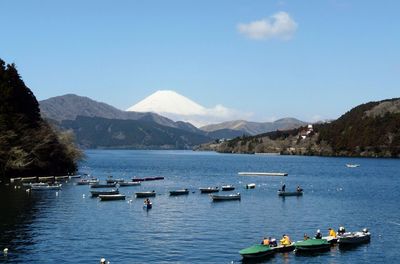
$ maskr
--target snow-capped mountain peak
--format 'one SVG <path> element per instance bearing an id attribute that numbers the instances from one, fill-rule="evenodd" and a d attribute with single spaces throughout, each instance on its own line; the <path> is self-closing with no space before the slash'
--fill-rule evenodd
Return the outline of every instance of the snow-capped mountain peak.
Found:
<path id="1" fill-rule="evenodd" d="M 144 99 L 136 104 L 128 108 L 127 111 L 144 112 L 151 112 L 159 114 L 169 118 L 175 121 L 182 121 L 189 122 L 198 127 L 209 124 L 219 122 L 230 120 L 239 114 L 237 111 L 227 108 L 221 105 L 217 105 L 212 108 L 207 108 L 174 91 L 168 90 L 159 90 Z"/>
<path id="2" fill-rule="evenodd" d="M 146 112 L 153 112 L 161 114 L 165 114 L 190 115 L 200 115 L 205 114 L 205 107 L 200 105 L 186 97 L 179 94 L 174 91 L 168 90 L 159 90 L 144 99 L 131 107 L 127 109 L 127 111 Z"/>

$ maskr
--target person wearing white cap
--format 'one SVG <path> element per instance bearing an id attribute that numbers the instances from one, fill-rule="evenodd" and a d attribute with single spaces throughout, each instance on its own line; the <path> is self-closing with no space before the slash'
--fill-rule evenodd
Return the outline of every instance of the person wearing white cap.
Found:
<path id="1" fill-rule="evenodd" d="M 322 239 L 322 235 L 320 231 L 320 229 L 318 229 L 316 234 L 315 237 L 317 239 Z"/>

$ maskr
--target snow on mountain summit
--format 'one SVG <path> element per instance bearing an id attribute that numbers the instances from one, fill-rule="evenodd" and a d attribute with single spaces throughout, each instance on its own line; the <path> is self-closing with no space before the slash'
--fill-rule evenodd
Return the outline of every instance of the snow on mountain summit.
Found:
<path id="1" fill-rule="evenodd" d="M 131 107 L 126 110 L 128 111 L 145 112 L 166 113 L 182 115 L 204 115 L 206 112 L 206 108 L 189 99 L 179 94 L 174 91 L 166 90 L 157 91 Z"/>
<path id="2" fill-rule="evenodd" d="M 153 112 L 164 116 L 176 121 L 182 121 L 189 122 L 198 127 L 218 122 L 230 120 L 235 117 L 236 119 L 239 112 L 225 107 L 221 105 L 218 105 L 212 108 L 207 108 L 174 91 L 168 90 L 160 90 L 152 94 L 126 110 L 128 111 L 143 112 Z M 248 117 L 248 113 L 244 115 Z"/>

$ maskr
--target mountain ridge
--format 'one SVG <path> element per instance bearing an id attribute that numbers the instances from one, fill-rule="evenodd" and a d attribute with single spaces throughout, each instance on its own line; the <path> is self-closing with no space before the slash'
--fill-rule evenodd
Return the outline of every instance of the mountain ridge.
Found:
<path id="1" fill-rule="evenodd" d="M 74 131 L 78 142 L 81 147 L 88 148 L 119 148 L 142 149 L 190 149 L 196 145 L 214 140 L 207 136 L 176 128 L 161 125 L 154 122 L 143 120 L 115 119 L 110 119 L 99 117 L 78 116 L 75 120 L 62 120 L 61 127 L 66 130 L 70 130 Z"/>
<path id="2" fill-rule="evenodd" d="M 380 101 L 374 101 L 359 105 L 353 108 L 334 121 L 321 124 L 315 124 L 311 127 L 307 126 L 285 131 L 278 131 L 266 133 L 254 136 L 243 136 L 217 145 L 213 144 L 212 148 L 217 151 L 231 153 L 266 153 L 270 152 L 291 155 L 347 156 L 364 157 L 389 157 L 400 158 L 400 98 L 393 98 Z M 199 149 L 208 149 L 207 145 Z"/>
<path id="3" fill-rule="evenodd" d="M 294 118 L 282 118 L 272 122 L 258 122 L 242 120 L 236 120 L 219 123 L 200 127 L 201 130 L 209 132 L 222 129 L 229 129 L 242 131 L 243 133 L 251 135 L 255 135 L 273 131 L 278 130 L 286 130 L 295 128 L 306 125 L 307 123 Z"/>
<path id="4" fill-rule="evenodd" d="M 105 103 L 96 101 L 88 97 L 76 95 L 77 94 L 66 94 L 59 96 L 53 97 L 40 101 L 40 108 L 42 116 L 49 119 L 55 120 L 58 122 L 65 120 L 75 120 L 77 116 L 99 117 L 111 119 L 128 120 L 142 120 L 153 121 L 161 125 L 177 128 L 180 128 L 184 130 L 192 130 L 196 127 L 186 122 L 176 122 L 160 115 L 153 113 L 144 113 L 123 111 Z"/>

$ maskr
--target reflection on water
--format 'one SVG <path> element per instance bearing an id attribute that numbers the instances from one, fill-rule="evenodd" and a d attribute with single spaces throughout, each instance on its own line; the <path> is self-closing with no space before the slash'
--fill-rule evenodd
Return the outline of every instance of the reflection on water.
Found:
<path id="1" fill-rule="evenodd" d="M 312 236 L 318 228 L 325 232 L 330 227 L 346 226 L 347 230 L 359 230 L 368 226 L 372 233 L 371 243 L 347 250 L 332 247 L 330 251 L 310 256 L 300 256 L 293 253 L 279 253 L 259 263 L 366 263 L 370 262 L 391 263 L 391 259 L 400 259 L 400 246 L 395 244 L 388 248 L 387 244 L 400 234 L 398 199 L 400 165 L 398 160 L 382 159 L 361 159 L 236 155 L 227 155 L 180 151 L 99 151 L 87 151 L 87 161 L 83 164 L 85 172 L 102 179 L 111 174 L 116 178 L 142 177 L 159 175 L 166 176 L 164 181 L 143 182 L 141 186 L 120 188 L 121 192 L 127 195 L 127 201 L 100 202 L 96 198 L 90 198 L 89 186 L 76 186 L 70 182 L 63 184 L 63 189 L 58 192 L 27 193 L 24 189 L 7 186 L 0 186 L 0 248 L 10 248 L 8 257 L 0 256 L 0 263 L 98 263 L 102 256 L 113 263 L 242 263 L 238 250 L 257 243 L 265 236 L 279 237 L 283 234 L 289 234 L 294 241 L 302 239 L 304 232 Z M 220 186 L 224 184 L 234 184 L 243 197 L 240 201 L 213 202 L 208 195 L 200 194 L 198 188 L 205 186 Z M 237 171 L 285 171 L 289 173 L 289 177 L 254 177 L 238 176 Z M 153 210 L 143 210 L 143 199 L 134 198 L 134 192 L 156 190 L 157 196 L 152 198 Z M 277 192 L 284 180 L 287 188 L 304 187 L 303 197 L 278 197 Z M 190 193 L 184 196 L 169 196 L 169 190 L 188 188 Z M 350 170 L 345 167 L 346 162 L 361 164 L 360 168 Z M 256 183 L 256 189 L 244 189 L 247 183 Z"/>

